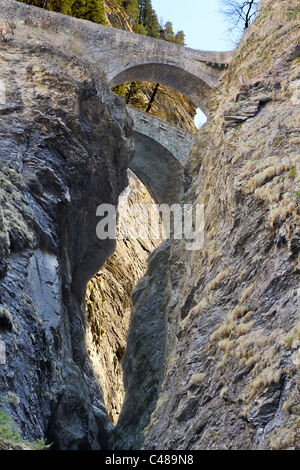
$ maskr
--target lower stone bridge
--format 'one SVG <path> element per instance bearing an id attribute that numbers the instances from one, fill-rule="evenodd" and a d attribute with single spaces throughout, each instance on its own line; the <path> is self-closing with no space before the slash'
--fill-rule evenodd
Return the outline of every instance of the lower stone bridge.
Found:
<path id="1" fill-rule="evenodd" d="M 138 110 L 130 106 L 126 107 L 133 120 L 133 131 L 135 150 L 135 156 L 131 163 L 130 168 L 147 187 L 154 200 L 159 204 L 164 203 L 171 204 L 179 200 L 183 177 L 183 168 L 193 147 L 195 141 L 196 135 L 181 129 L 149 114 Z"/>

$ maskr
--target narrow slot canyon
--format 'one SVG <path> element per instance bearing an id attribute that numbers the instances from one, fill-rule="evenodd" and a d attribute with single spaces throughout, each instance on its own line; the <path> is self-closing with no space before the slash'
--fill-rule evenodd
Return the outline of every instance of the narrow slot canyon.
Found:
<path id="1" fill-rule="evenodd" d="M 121 361 L 125 353 L 132 306 L 132 291 L 140 279 L 145 275 L 148 265 L 147 261 L 150 254 L 161 243 L 161 238 L 154 239 L 150 238 L 136 239 L 130 237 L 123 239 L 117 230 L 116 251 L 109 258 L 101 269 L 88 284 L 86 294 L 86 307 L 87 325 L 86 340 L 87 350 L 102 389 L 108 414 L 113 425 L 117 424 L 123 403 L 125 394 Z M 128 169 L 128 176 L 129 184 L 121 195 L 118 209 L 121 216 L 126 210 L 126 222 L 130 231 L 130 225 L 135 225 L 137 221 L 142 224 L 150 224 L 152 220 L 148 216 L 155 203 L 144 184 Z M 159 215 L 157 211 L 156 216 L 159 221 Z M 152 226 L 149 226 L 149 235 Z M 149 211 L 144 213 L 145 209 Z"/>

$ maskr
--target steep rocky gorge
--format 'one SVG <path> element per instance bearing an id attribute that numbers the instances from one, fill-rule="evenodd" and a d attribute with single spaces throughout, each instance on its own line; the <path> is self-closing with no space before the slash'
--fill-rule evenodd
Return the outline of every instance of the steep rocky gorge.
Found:
<path id="1" fill-rule="evenodd" d="M 0 405 L 13 416 L 27 439 L 47 438 L 57 449 L 300 449 L 299 412 L 300 329 L 299 322 L 299 174 L 300 170 L 299 141 L 300 112 L 299 12 L 298 1 L 263 0 L 257 18 L 239 43 L 232 63 L 218 88 L 211 93 L 211 117 L 200 131 L 186 167 L 184 203 L 205 204 L 205 243 L 201 250 L 187 251 L 184 241 L 154 241 L 131 243 L 124 239 L 109 243 L 96 238 L 96 207 L 103 202 L 116 205 L 123 190 L 133 202 L 152 203 L 144 187 L 132 176 L 128 187 L 127 170 L 133 155 L 132 124 L 123 102 L 108 89 L 99 66 L 96 71 L 78 52 L 79 44 L 62 45 L 56 26 L 56 15 L 45 13 L 44 24 L 35 24 L 30 15 L 23 17 L 6 43 L 0 42 L 0 119 L 0 198 L 0 342 L 5 344 L 6 358 L 0 365 Z M 8 16 L 10 0 L 4 1 L 0 8 L 0 21 Z M 125 398 L 122 410 L 123 395 L 120 360 L 124 371 Z"/>
<path id="2" fill-rule="evenodd" d="M 90 357 L 104 394 L 104 401 L 112 423 L 116 425 L 123 404 L 125 391 L 121 361 L 126 348 L 132 303 L 132 290 L 138 281 L 146 273 L 149 255 L 160 242 L 162 238 L 152 239 L 136 239 L 128 238 L 124 240 L 117 236 L 116 251 L 109 259 L 88 285 L 86 297 L 87 331 L 87 345 Z M 149 114 L 150 114 L 191 133 L 197 133 L 194 121 L 196 109 L 192 102 L 179 92 L 159 83 Z M 155 203 L 144 184 L 129 170 L 129 185 L 121 195 L 119 203 L 119 211 L 121 215 L 127 210 L 127 226 L 133 225 L 136 217 L 144 224 L 151 223 L 147 216 L 153 208 Z M 136 82 L 123 84 L 112 91 L 118 94 L 123 87 L 123 93 L 119 95 L 125 97 L 124 89 L 131 95 L 130 99 L 125 101 L 130 105 L 145 112 L 151 100 L 156 84 L 149 82 Z M 124 9 L 113 1 L 106 1 L 105 6 L 109 24 L 120 29 L 133 32 L 130 21 Z M 139 206 L 147 209 L 146 218 Z M 155 210 L 158 221 L 160 215 Z M 131 84 L 134 91 L 130 93 Z M 136 207 L 138 214 L 133 211 Z"/>

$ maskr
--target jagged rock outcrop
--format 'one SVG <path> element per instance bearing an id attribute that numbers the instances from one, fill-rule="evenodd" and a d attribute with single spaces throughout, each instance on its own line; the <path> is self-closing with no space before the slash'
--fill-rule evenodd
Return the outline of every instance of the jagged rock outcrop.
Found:
<path id="1" fill-rule="evenodd" d="M 84 298 L 86 284 L 116 247 L 113 241 L 100 241 L 96 235 L 96 207 L 103 202 L 117 205 L 119 195 L 127 184 L 127 169 L 132 156 L 131 121 L 119 99 L 104 85 L 100 88 L 87 68 L 76 59 L 60 52 L 48 42 L 46 47 L 40 46 L 44 32 L 41 28 L 38 39 L 30 35 L 30 26 L 18 24 L 15 33 L 6 43 L 2 42 L 0 51 L 2 90 L 5 86 L 5 94 L 0 106 L 1 213 L 0 217 L 1 237 L 0 299 L 1 305 L 1 341 L 6 346 L 6 362 L 0 366 L 0 386 L 1 406 L 16 420 L 25 438 L 36 439 L 48 437 L 55 447 L 62 449 L 104 448 L 112 427 L 103 400 L 102 392 L 86 352 Z M 6 316 L 14 327 L 8 328 L 4 320 Z"/>

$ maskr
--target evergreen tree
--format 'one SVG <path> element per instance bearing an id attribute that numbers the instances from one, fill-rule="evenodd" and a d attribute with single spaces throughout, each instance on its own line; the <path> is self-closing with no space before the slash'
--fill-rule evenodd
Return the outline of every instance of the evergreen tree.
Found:
<path id="1" fill-rule="evenodd" d="M 74 2 L 74 0 L 18 0 L 18 1 L 31 5 L 43 8 L 48 10 L 55 11 L 65 14 L 71 14 L 72 6 Z"/>
<path id="2" fill-rule="evenodd" d="M 72 16 L 72 11 L 73 5 L 75 0 L 47 0 L 47 5 L 46 7 L 42 5 L 41 6 L 49 10 Z M 43 3 L 45 3 L 45 0 L 42 0 Z"/>
<path id="3" fill-rule="evenodd" d="M 17 0 L 19 1 L 26 4 L 35 6 L 40 7 L 47 9 L 48 9 L 48 6 L 49 0 Z"/>
<path id="4" fill-rule="evenodd" d="M 159 25 L 159 39 L 164 40 L 166 40 L 165 35 L 165 30 L 163 24 L 163 18 L 161 18 Z"/>
<path id="5" fill-rule="evenodd" d="M 122 5 L 124 7 L 127 14 L 131 22 L 133 29 L 135 25 L 138 24 L 139 18 L 139 8 L 138 1 L 136 0 L 126 0 L 128 1 L 124 1 Z"/>
<path id="6" fill-rule="evenodd" d="M 71 15 L 75 17 L 91 21 L 95 23 L 102 24 L 107 24 L 104 5 L 102 0 L 75 0 L 72 7 L 71 11 Z"/>
<path id="7" fill-rule="evenodd" d="M 55 11 L 64 14 L 91 21 L 96 23 L 103 24 L 107 24 L 106 16 L 104 7 L 103 0 L 17 0 L 27 4 L 32 5 L 46 9 L 51 11 Z"/>
<path id="8" fill-rule="evenodd" d="M 143 24 L 145 23 L 146 9 L 146 4 L 145 0 L 138 0 L 139 14 L 139 24 Z"/>
<path id="9" fill-rule="evenodd" d="M 175 42 L 175 38 L 173 29 L 173 25 L 172 22 L 168 21 L 167 21 L 165 25 L 164 32 L 165 40 L 171 42 Z"/>
<path id="10" fill-rule="evenodd" d="M 174 41 L 175 43 L 180 45 L 185 46 L 185 35 L 183 31 L 181 30 L 182 31 L 178 31 L 175 36 L 175 41 Z"/>
<path id="11" fill-rule="evenodd" d="M 129 89 L 125 97 L 125 100 L 126 104 L 131 104 L 131 105 L 141 109 L 142 108 L 144 104 L 142 95 L 139 93 L 143 90 L 144 86 L 142 82 L 138 82 L 134 81 L 136 82 L 131 82 Z"/>
<path id="12" fill-rule="evenodd" d="M 148 35 L 155 38 L 159 38 L 159 24 L 157 16 L 154 10 L 152 8 L 152 12 L 150 13 L 148 31 Z"/>
<path id="13" fill-rule="evenodd" d="M 185 35 L 183 31 L 179 31 L 175 34 L 174 34 L 172 22 L 167 21 L 163 27 L 161 23 L 160 25 L 159 32 L 159 39 L 165 40 L 166 41 L 175 43 L 181 45 L 185 46 Z"/>
<path id="14" fill-rule="evenodd" d="M 144 26 L 147 35 L 152 37 L 159 38 L 159 24 L 158 20 L 157 15 L 152 6 L 151 0 L 138 0 L 139 12 L 139 24 Z"/>
<path id="15" fill-rule="evenodd" d="M 146 30 L 144 26 L 138 22 L 137 21 L 133 27 L 133 31 L 138 34 L 145 35 L 147 35 Z"/>

